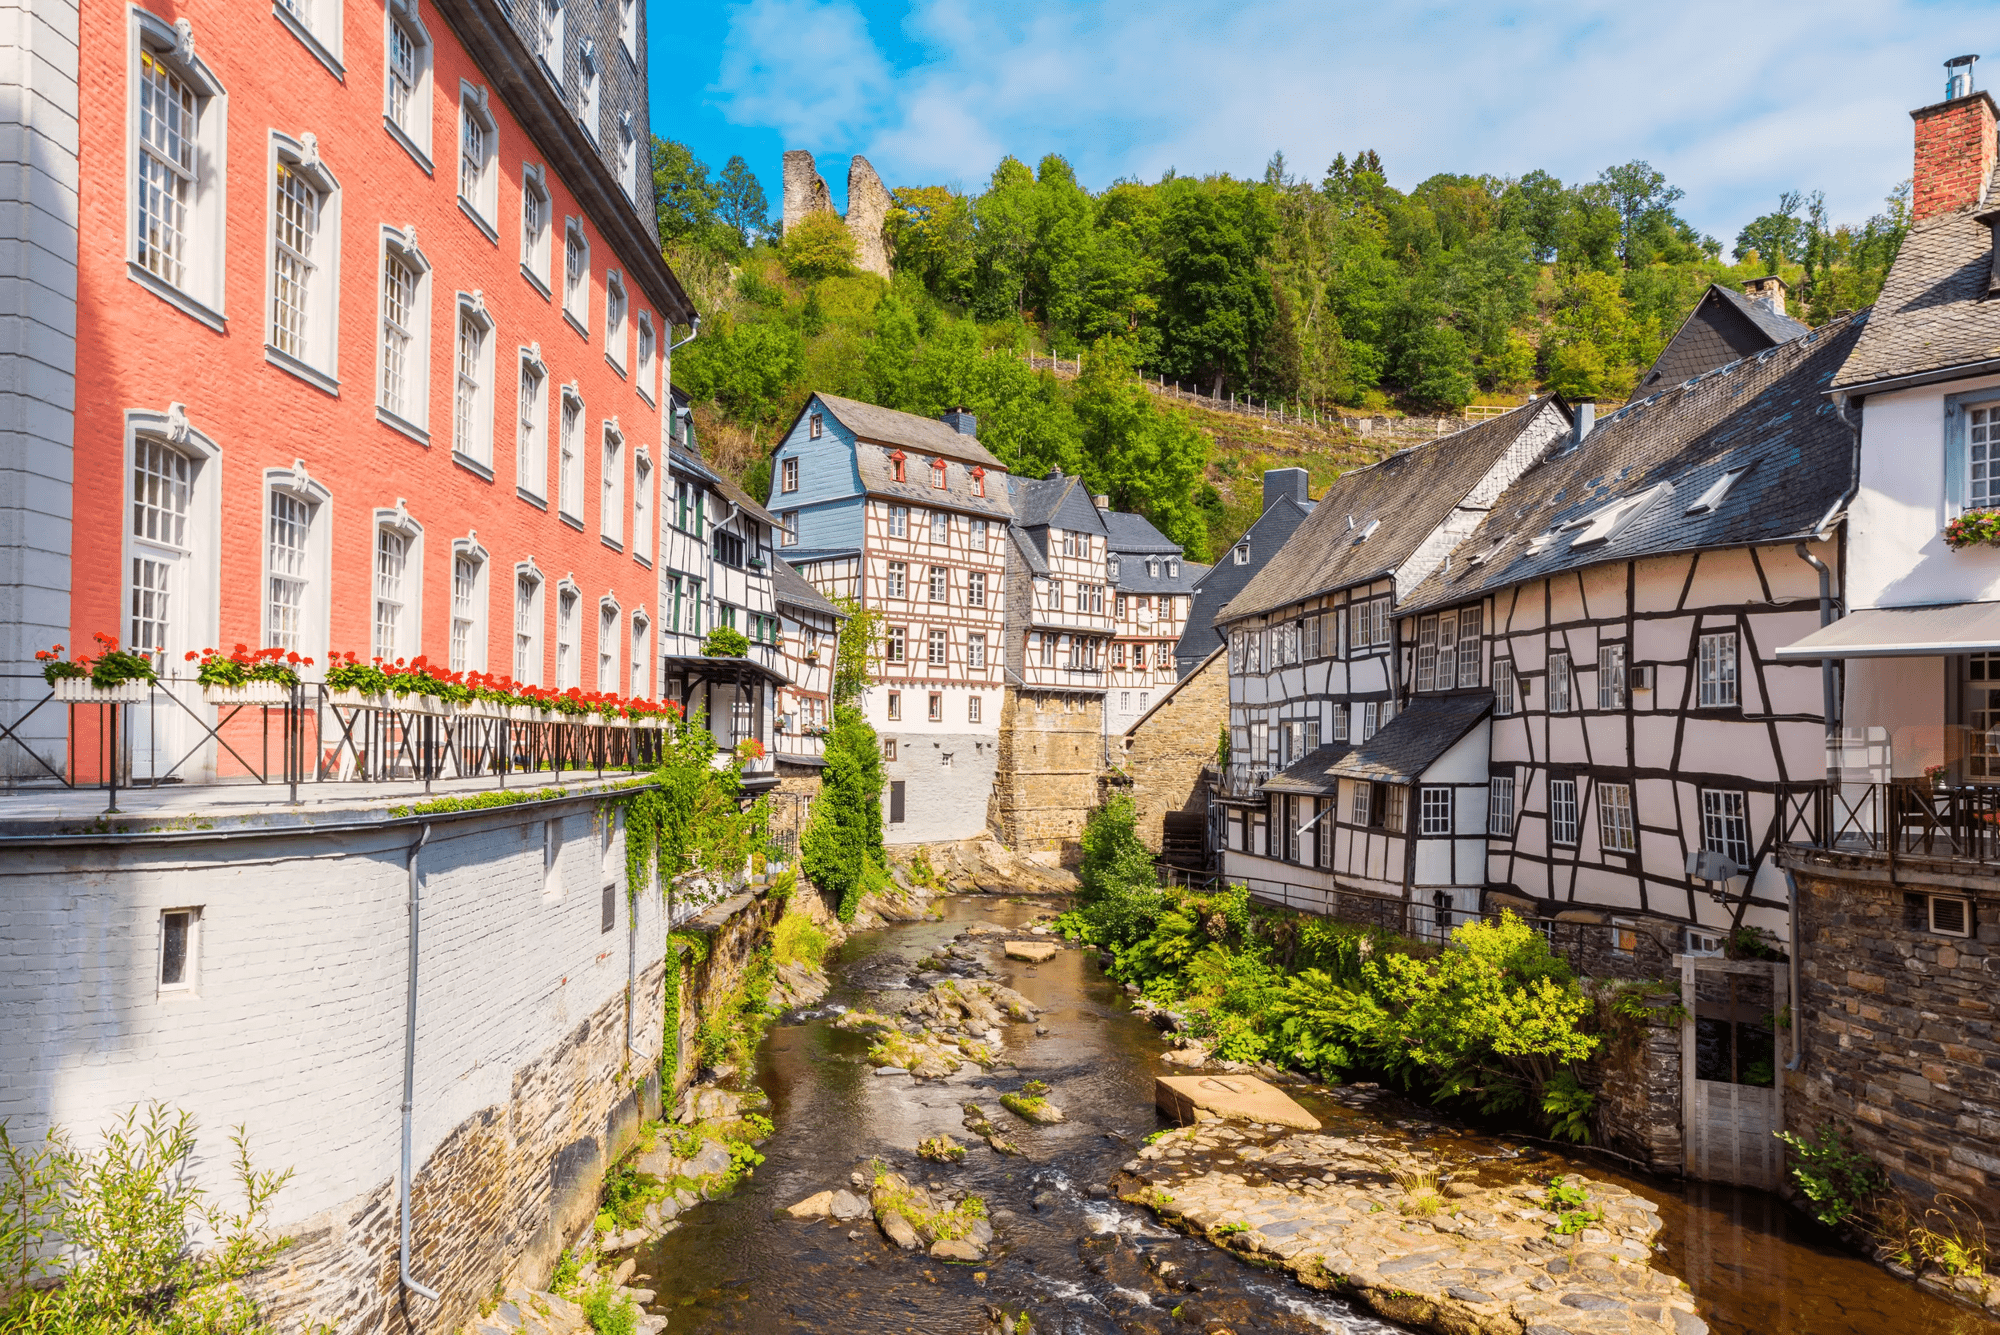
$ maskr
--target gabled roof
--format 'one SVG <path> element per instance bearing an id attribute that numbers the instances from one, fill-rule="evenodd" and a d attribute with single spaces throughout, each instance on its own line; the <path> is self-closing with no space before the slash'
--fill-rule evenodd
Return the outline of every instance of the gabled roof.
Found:
<path id="1" fill-rule="evenodd" d="M 1179 555 L 1182 549 L 1179 545 L 1158 531 L 1144 515 L 1127 512 L 1111 511 L 1103 514 L 1102 518 L 1107 535 L 1107 547 L 1111 552 L 1148 554 L 1153 553 Z"/>
<path id="2" fill-rule="evenodd" d="M 1807 333 L 1810 326 L 1776 310 L 1772 305 L 1716 283 L 1712 283 L 1635 387 L 1632 397 L 1636 399 Z"/>
<path id="3" fill-rule="evenodd" d="M 779 607 L 791 607 L 843 620 L 848 616 L 812 584 L 805 580 L 787 560 L 781 559 L 774 562 L 772 571 L 774 598 Z"/>
<path id="4" fill-rule="evenodd" d="M 1183 687 L 1190 683 L 1203 671 L 1213 665 L 1222 654 L 1227 645 L 1219 645 L 1192 669 L 1181 676 L 1143 713 L 1120 735 L 1129 736 L 1135 732 L 1176 697 Z"/>
<path id="5" fill-rule="evenodd" d="M 1178 576 L 1168 574 L 1172 557 L 1150 554 L 1138 555 L 1113 551 L 1113 557 L 1119 561 L 1119 568 L 1110 578 L 1111 586 L 1119 593 L 1147 595 L 1156 594 L 1191 594 L 1202 576 L 1209 570 L 1209 566 L 1180 561 Z M 1147 563 L 1149 559 L 1155 563 L 1158 574 L 1147 575 Z"/>
<path id="6" fill-rule="evenodd" d="M 1082 478 L 1057 473 L 1045 480 L 1010 477 L 1007 481 L 1007 490 L 1012 498 L 1015 525 L 1025 528 L 1053 527 L 1075 532 L 1108 533 L 1104 518 L 1093 502 L 1092 495 Z"/>
<path id="7" fill-rule="evenodd" d="M 1367 741 L 1355 746 L 1327 768 L 1328 777 L 1404 783 L 1414 783 L 1426 769 L 1462 738 L 1491 710 L 1495 698 L 1488 691 L 1479 694 L 1417 697 Z"/>
<path id="8" fill-rule="evenodd" d="M 1355 750 L 1351 743 L 1337 742 L 1321 746 L 1264 782 L 1262 788 L 1265 792 L 1316 795 L 1337 793 L 1338 777 L 1332 773 L 1334 766 Z"/>
<path id="9" fill-rule="evenodd" d="M 739 486 L 726 476 L 718 473 L 712 473 L 716 490 L 741 510 L 773 528 L 784 528 L 783 521 L 755 500 Z"/>
<path id="10" fill-rule="evenodd" d="M 1912 226 L 1891 269 L 1860 342 L 1832 382 L 1835 389 L 1859 390 L 1913 376 L 1925 381 L 1949 379 L 1956 368 L 1984 374 L 2000 369 L 2000 320 L 2000 300 L 1987 300 L 1995 235 L 1978 217 L 2000 200 L 2000 168 L 1987 187 L 1984 204 L 1934 216 Z"/>
<path id="11" fill-rule="evenodd" d="M 1220 640 L 1214 623 L 1219 612 L 1276 554 L 1312 512 L 1313 503 L 1302 503 L 1289 496 L 1282 496 L 1270 503 L 1237 543 L 1248 540 L 1250 560 L 1242 565 L 1237 564 L 1231 554 L 1195 575 L 1188 621 L 1176 649 L 1177 664 L 1185 668 L 1207 656 Z"/>
<path id="12" fill-rule="evenodd" d="M 1401 566 L 1468 496 L 1514 443 L 1544 414 L 1565 414 L 1558 400 L 1541 398 L 1469 429 L 1400 451 L 1375 464 L 1350 471 L 1333 482 L 1310 515 L 1266 566 L 1216 616 L 1217 623 L 1266 612 L 1298 601 L 1386 575 Z"/>
<path id="13" fill-rule="evenodd" d="M 843 425 L 861 439 L 1004 471 L 1005 464 L 970 437 L 941 421 L 818 392 L 814 396 Z"/>
<path id="14" fill-rule="evenodd" d="M 1008 531 L 1010 540 L 1021 555 L 1024 563 L 1032 576 L 1047 577 L 1049 569 L 1046 559 L 1040 549 L 1023 528 L 1011 525 Z"/>
<path id="15" fill-rule="evenodd" d="M 1870 320 L 1866 311 L 1626 407 L 1603 419 L 1580 446 L 1552 455 L 1523 474 L 1453 553 L 1404 600 L 1404 610 L 1450 604 L 1525 580 L 1633 556 L 1776 542 L 1812 534 L 1830 515 L 1852 480 L 1854 437 L 1825 392 Z M 1717 483 L 1736 473 L 1717 499 Z"/>

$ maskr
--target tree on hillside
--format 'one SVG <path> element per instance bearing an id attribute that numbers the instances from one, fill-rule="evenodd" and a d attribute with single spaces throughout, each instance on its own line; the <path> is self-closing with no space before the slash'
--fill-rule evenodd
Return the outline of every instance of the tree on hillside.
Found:
<path id="1" fill-rule="evenodd" d="M 652 168 L 656 215 L 662 242 L 692 237 L 707 238 L 716 222 L 720 196 L 716 184 L 710 180 L 708 168 L 686 144 L 656 137 L 652 141 Z"/>
<path id="2" fill-rule="evenodd" d="M 1161 363 L 1167 374 L 1190 377 L 1219 394 L 1226 383 L 1247 384 L 1254 352 L 1273 323 L 1275 304 L 1261 263 L 1276 225 L 1269 204 L 1260 188 L 1224 177 L 1208 182 L 1179 182 L 1161 219 L 1162 266 L 1165 291 L 1161 304 Z"/>
<path id="3" fill-rule="evenodd" d="M 746 248 L 769 230 L 768 202 L 761 184 L 741 155 L 733 155 L 726 165 L 716 191 L 715 216 L 734 231 L 740 245 Z"/>
<path id="4" fill-rule="evenodd" d="M 1784 264 L 1797 261 L 1805 247 L 1808 231 L 1807 224 L 1797 216 L 1804 198 L 1798 190 L 1781 192 L 1776 209 L 1753 220 L 1740 230 L 1732 252 L 1739 261 L 1748 259 L 1754 254 L 1762 265 L 1765 274 L 1777 274 Z"/>
<path id="5" fill-rule="evenodd" d="M 780 250 L 786 272 L 794 278 L 809 282 L 853 272 L 856 249 L 853 237 L 840 217 L 830 212 L 818 212 L 788 226 L 780 243 Z"/>

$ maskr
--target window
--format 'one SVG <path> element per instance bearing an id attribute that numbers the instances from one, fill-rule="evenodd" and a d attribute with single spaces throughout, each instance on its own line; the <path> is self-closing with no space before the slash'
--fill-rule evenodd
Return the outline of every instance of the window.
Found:
<path id="1" fill-rule="evenodd" d="M 622 373 L 626 363 L 626 338 L 627 299 L 621 274 L 617 270 L 607 271 L 605 314 L 605 353 L 610 363 Z"/>
<path id="2" fill-rule="evenodd" d="M 938 692 L 929 692 L 928 697 L 928 721 L 939 722 L 943 721 L 943 694 Z"/>
<path id="3" fill-rule="evenodd" d="M 796 493 L 799 489 L 799 460 L 795 457 L 782 460 L 780 467 L 780 490 L 784 493 Z"/>
<path id="4" fill-rule="evenodd" d="M 1493 668 L 1493 678 L 1496 715 L 1513 715 L 1517 710 L 1516 677 L 1511 659 L 1496 659 Z"/>
<path id="5" fill-rule="evenodd" d="M 906 582 L 907 564 L 900 561 L 889 561 L 887 566 L 885 597 L 903 599 L 907 595 Z"/>
<path id="6" fill-rule="evenodd" d="M 930 601 L 941 603 L 948 601 L 948 568 L 941 566 L 929 566 L 928 594 Z"/>
<path id="7" fill-rule="evenodd" d="M 1747 874 L 1751 863 L 1745 796 L 1739 791 L 1701 790 L 1703 846 L 1732 860 L 1743 874 Z"/>
<path id="8" fill-rule="evenodd" d="M 715 558 L 722 564 L 735 568 L 741 568 L 744 563 L 744 541 L 740 534 L 725 530 L 717 529 L 713 535 Z"/>
<path id="9" fill-rule="evenodd" d="M 902 663 L 906 661 L 907 639 L 907 630 L 903 627 L 889 627 L 885 634 L 885 661 L 892 663 Z"/>
<path id="10" fill-rule="evenodd" d="M 1636 831 L 1630 785 L 1601 783 L 1596 786 L 1600 846 L 1606 851 L 1636 852 Z"/>
<path id="11" fill-rule="evenodd" d="M 1379 808 L 1382 826 L 1385 830 L 1400 832 L 1405 828 L 1405 805 L 1408 791 L 1403 785 L 1377 785 L 1381 790 Z"/>
<path id="12" fill-rule="evenodd" d="M 1030 645 L 1031 653 L 1038 644 L 1041 665 L 1045 667 L 1054 667 L 1056 659 L 1057 636 L 1051 634 L 1030 633 Z"/>
<path id="13" fill-rule="evenodd" d="M 1600 710 L 1615 710 L 1625 708 L 1627 701 L 1626 647 L 1622 644 L 1600 644 L 1598 656 L 1597 705 Z"/>
<path id="14" fill-rule="evenodd" d="M 166 654 L 179 644 L 171 632 L 186 611 L 176 572 L 192 557 L 186 528 L 196 464 L 186 455 L 162 441 L 138 437 L 133 444 L 134 467 L 131 480 L 133 553 L 130 597 L 131 617 L 126 647 L 154 659 L 156 670 L 166 671 Z"/>
<path id="15" fill-rule="evenodd" d="M 968 573 L 967 602 L 968 606 L 977 607 L 986 607 L 986 573 L 976 571 Z"/>
<path id="16" fill-rule="evenodd" d="M 431 144 L 430 124 L 432 45 L 413 4 L 392 3 L 385 6 L 386 28 L 385 121 L 392 134 L 428 168 Z"/>
<path id="17" fill-rule="evenodd" d="M 1488 834 L 1497 837 L 1512 838 L 1514 825 L 1515 779 L 1511 776 L 1494 776 L 1489 782 Z"/>
<path id="18" fill-rule="evenodd" d="M 636 59 L 636 53 L 638 49 L 637 24 L 638 0 L 617 0 L 619 9 L 619 38 L 626 54 Z"/>
<path id="19" fill-rule="evenodd" d="M 2000 404 L 1965 409 L 1967 441 L 1966 459 L 1967 467 L 1966 507 L 1972 509 L 1992 508 L 2000 504 L 2000 470 L 1994 466 L 2000 463 Z"/>
<path id="20" fill-rule="evenodd" d="M 651 644 L 649 620 L 642 611 L 634 613 L 631 622 L 632 649 L 630 661 L 630 687 L 629 694 L 635 698 L 649 698 L 651 694 L 649 681 Z"/>
<path id="21" fill-rule="evenodd" d="M 947 631 L 941 628 L 934 628 L 929 633 L 928 664 L 935 667 L 943 667 L 947 661 L 948 638 Z"/>
<path id="22" fill-rule="evenodd" d="M 428 425 L 428 341 L 430 297 L 430 273 L 428 264 L 415 246 L 413 235 L 385 228 L 382 241 L 381 342 L 379 353 L 378 405 L 395 419 L 422 432 Z"/>
<path id="23" fill-rule="evenodd" d="M 589 289 L 590 267 L 589 246 L 579 219 L 569 218 L 565 230 L 565 257 L 563 299 L 563 311 L 580 333 L 587 331 L 589 323 Z"/>
<path id="24" fill-rule="evenodd" d="M 594 42 L 586 37 L 578 49 L 580 81 L 577 112 L 584 129 L 594 142 L 599 138 L 600 104 L 600 90 L 601 82 Z"/>
<path id="25" fill-rule="evenodd" d="M 796 510 L 789 510 L 781 515 L 782 526 L 780 540 L 782 546 L 788 547 L 797 545 L 799 537 L 799 525 L 800 513 Z"/>
<path id="26" fill-rule="evenodd" d="M 638 144 L 631 112 L 627 110 L 620 113 L 617 124 L 618 133 L 617 152 L 617 173 L 620 185 L 629 200 L 635 204 L 639 203 Z"/>
<path id="27" fill-rule="evenodd" d="M 550 289 L 549 264 L 552 205 L 543 170 L 539 165 L 525 165 L 523 172 L 522 207 L 522 242 L 521 265 L 524 274 L 547 294 Z"/>
<path id="28" fill-rule="evenodd" d="M 1453 789 L 1441 786 L 1424 786 L 1420 792 L 1420 833 L 1427 836 L 1448 835 L 1452 833 Z"/>
<path id="29" fill-rule="evenodd" d="M 492 455 L 492 382 L 494 351 L 493 324 L 477 294 L 460 294 L 455 360 L 454 425 L 453 447 L 455 454 L 478 465 L 481 471 L 490 470 Z"/>
<path id="30" fill-rule="evenodd" d="M 562 396 L 559 436 L 558 501 L 559 512 L 581 525 L 581 492 L 583 488 L 583 461 L 581 452 L 584 409 L 580 399 L 567 387 Z"/>
<path id="31" fill-rule="evenodd" d="M 968 547 L 975 552 L 986 552 L 989 546 L 989 524 L 987 520 L 970 520 Z"/>
<path id="32" fill-rule="evenodd" d="M 1548 665 L 1548 709 L 1550 713 L 1568 713 L 1571 708 L 1570 660 L 1567 653 L 1558 652 L 1549 654 Z"/>
<path id="33" fill-rule="evenodd" d="M 634 481 L 632 505 L 633 523 L 632 550 L 636 556 L 650 560 L 652 545 L 650 520 L 651 462 L 643 452 L 635 453 L 633 465 Z"/>
<path id="34" fill-rule="evenodd" d="M 600 934 L 609 933 L 615 929 L 616 921 L 616 904 L 617 900 L 616 885 L 607 883 L 601 889 L 600 924 Z"/>
<path id="35" fill-rule="evenodd" d="M 643 310 L 637 317 L 637 389 L 650 403 L 653 397 L 655 341 L 651 313 Z"/>
<path id="36" fill-rule="evenodd" d="M 301 653 L 305 644 L 305 614 L 310 582 L 310 560 L 308 545 L 312 513 L 306 500 L 288 491 L 271 491 L 267 549 L 268 580 L 265 640 L 271 646 Z"/>
<path id="37" fill-rule="evenodd" d="M 969 634 L 968 649 L 968 667 L 975 670 L 983 670 L 986 666 L 986 636 L 984 632 L 973 632 Z"/>
<path id="38" fill-rule="evenodd" d="M 1613 919 L 1610 925 L 1611 948 L 1614 953 L 1625 955 L 1634 955 L 1638 951 L 1639 935 L 1635 924 L 1626 919 Z"/>
<path id="39" fill-rule="evenodd" d="M 1577 788 L 1574 779 L 1550 780 L 1550 822 L 1552 843 L 1572 846 L 1578 842 Z"/>
<path id="40" fill-rule="evenodd" d="M 1368 782 L 1355 782 L 1352 796 L 1350 815 L 1351 822 L 1358 826 L 1366 826 L 1370 824 L 1373 792 L 1375 785 Z"/>
<path id="41" fill-rule="evenodd" d="M 1457 685 L 1461 688 L 1472 688 L 1481 685 L 1481 640 L 1482 608 L 1459 608 L 1457 634 L 1458 662 Z"/>
<path id="42" fill-rule="evenodd" d="M 580 662 L 578 639 L 579 633 L 580 593 L 574 586 L 562 585 L 558 593 L 556 663 L 556 689 L 564 690 L 581 685 Z"/>
<path id="43" fill-rule="evenodd" d="M 823 414 L 815 412 L 808 416 L 808 431 L 809 439 L 815 440 L 820 439 L 823 433 Z"/>
<path id="44" fill-rule="evenodd" d="M 976 694 L 968 696 L 968 722 L 976 724 L 982 722 L 982 697 Z"/>
<path id="45" fill-rule="evenodd" d="M 1351 707 L 1344 703 L 1338 703 L 1332 706 L 1332 735 L 1335 742 L 1344 743 L 1349 740 L 1349 712 Z"/>
<path id="46" fill-rule="evenodd" d="M 620 609 L 614 601 L 605 600 L 600 603 L 598 634 L 598 672 L 596 689 L 600 692 L 617 692 L 620 687 L 617 652 L 620 627 Z"/>
<path id="47" fill-rule="evenodd" d="M 378 527 L 375 557 L 373 637 L 373 657 L 392 662 L 414 654 L 415 638 L 404 638 L 410 627 L 405 600 L 407 566 L 412 539 L 404 533 L 390 527 Z"/>
<path id="48" fill-rule="evenodd" d="M 488 106 L 486 90 L 462 81 L 460 107 L 458 189 L 460 204 L 491 239 L 499 239 L 494 221 L 497 217 L 497 124 Z"/>
<path id="49" fill-rule="evenodd" d="M 1364 742 L 1371 739 L 1380 728 L 1381 702 L 1370 701 L 1363 704 L 1363 726 L 1360 740 Z"/>
<path id="50" fill-rule="evenodd" d="M 130 76 L 128 132 L 134 146 L 128 271 L 135 280 L 212 327 L 222 328 L 223 291 L 225 100 L 222 89 L 193 51 L 191 27 L 184 42 L 181 31 L 135 6 L 130 14 L 136 33 L 137 60 Z"/>
<path id="51" fill-rule="evenodd" d="M 565 0 L 527 0 L 534 7 L 536 27 L 534 34 L 534 46 L 545 70 L 557 86 L 561 87 L 565 80 L 564 60 L 566 4 Z"/>
<path id="52" fill-rule="evenodd" d="M 888 691 L 887 696 L 887 719 L 898 722 L 901 718 L 901 691 Z M 889 758 L 894 759 L 893 754 Z"/>
<path id="53" fill-rule="evenodd" d="M 1170 557 L 1167 562 L 1168 572 L 1169 579 L 1178 579 L 1180 572 L 1180 561 L 1178 557 Z"/>
<path id="54" fill-rule="evenodd" d="M 547 375 L 534 350 L 526 350 L 520 360 L 517 405 L 517 488 L 538 500 L 547 494 L 546 423 L 545 391 Z"/>
<path id="55" fill-rule="evenodd" d="M 1705 708 L 1733 707 L 1739 704 L 1736 633 L 1731 631 L 1700 635 L 1698 642 L 1698 706 Z"/>
<path id="56" fill-rule="evenodd" d="M 987 494 L 986 490 L 985 469 L 976 466 L 969 471 L 972 482 L 972 492 L 975 497 L 984 498 Z"/>
<path id="57" fill-rule="evenodd" d="M 303 373 L 322 388 L 332 388 L 336 362 L 338 221 L 336 181 L 319 158 L 316 141 L 309 133 L 296 142 L 274 133 L 271 185 L 270 281 L 268 343 L 281 366 Z"/>
<path id="58" fill-rule="evenodd" d="M 158 985 L 160 991 L 191 990 L 195 983 L 198 958 L 197 946 L 200 909 L 196 908 L 167 909 L 160 914 L 160 939 Z"/>
<path id="59" fill-rule="evenodd" d="M 909 507 L 900 505 L 890 505 L 888 509 L 889 536 L 893 538 L 904 538 L 908 535 Z"/>
<path id="60" fill-rule="evenodd" d="M 540 598 L 543 581 L 531 570 L 519 570 L 516 577 L 514 613 L 514 649 L 512 674 L 518 683 L 539 684 L 541 673 L 541 651 L 539 639 L 542 622 Z"/>
<path id="61" fill-rule="evenodd" d="M 1249 561 L 1249 544 L 1245 541 L 1236 545 L 1232 550 L 1232 558 L 1234 565 L 1246 565 Z"/>
<path id="62" fill-rule="evenodd" d="M 275 0 L 273 12 L 313 55 L 338 77 L 344 74 L 340 61 L 342 6 L 338 0 Z"/>
<path id="63" fill-rule="evenodd" d="M 479 587 L 483 564 L 470 552 L 455 552 L 453 560 L 450 659 L 451 671 L 459 672 L 480 670 L 484 655 L 479 623 Z"/>
<path id="64" fill-rule="evenodd" d="M 1416 689 L 1421 692 L 1435 689 L 1439 649 L 1438 642 L 1439 628 L 1437 615 L 1419 617 L 1416 654 Z"/>
<path id="65" fill-rule="evenodd" d="M 614 543 L 623 543 L 623 500 L 624 468 L 621 434 L 614 423 L 608 421 L 604 424 L 602 439 L 601 502 L 600 526 L 601 536 Z"/>
<path id="66" fill-rule="evenodd" d="M 938 459 L 932 461 L 931 470 L 931 476 L 932 486 L 936 489 L 946 489 L 948 484 L 948 473 L 947 466 L 944 460 Z"/>
<path id="67" fill-rule="evenodd" d="M 882 757 L 884 761 L 893 762 L 897 760 L 897 738 L 882 738 Z M 892 718 L 898 715 L 890 714 Z"/>

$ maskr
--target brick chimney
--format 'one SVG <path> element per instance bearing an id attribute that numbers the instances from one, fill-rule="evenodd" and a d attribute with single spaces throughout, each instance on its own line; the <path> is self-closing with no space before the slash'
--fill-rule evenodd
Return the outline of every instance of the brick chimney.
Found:
<path id="1" fill-rule="evenodd" d="M 1986 91 L 1973 89 L 1971 72 L 1976 56 L 1961 56 L 1947 62 L 1947 100 L 1912 112 L 1915 128 L 1915 151 L 1911 217 L 1917 221 L 1980 203 L 1996 164 L 1996 106 Z"/>
<path id="2" fill-rule="evenodd" d="M 1787 285 L 1777 275 L 1768 275 L 1743 281 L 1743 286 L 1747 297 L 1761 302 L 1780 315 L 1786 314 Z"/>

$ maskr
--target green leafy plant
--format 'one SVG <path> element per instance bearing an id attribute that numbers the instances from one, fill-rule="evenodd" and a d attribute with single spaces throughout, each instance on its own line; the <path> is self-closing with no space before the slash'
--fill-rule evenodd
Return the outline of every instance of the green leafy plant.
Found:
<path id="1" fill-rule="evenodd" d="M 583 1263 L 582 1258 L 568 1248 L 564 1248 L 557 1259 L 550 1283 L 550 1290 L 561 1296 L 567 1296 L 574 1290 L 580 1275 Z"/>
<path id="2" fill-rule="evenodd" d="M 1823 1224 L 1833 1228 L 1855 1221 L 1868 1203 L 1886 1189 L 1887 1179 L 1867 1155 L 1853 1148 L 1848 1130 L 1829 1120 L 1816 1125 L 1805 1137 L 1785 1130 L 1775 1133 L 1790 1151 L 1788 1169 L 1793 1181 L 1811 1205 L 1813 1215 Z"/>
<path id="3" fill-rule="evenodd" d="M 882 839 L 882 794 L 885 784 L 878 738 L 858 709 L 844 705 L 835 707 L 833 732 L 826 745 L 819 800 L 814 802 L 810 822 L 801 842 L 801 865 L 812 882 L 837 903 L 840 921 L 852 921 L 864 896 L 889 885 Z"/>
<path id="4" fill-rule="evenodd" d="M 585 1318 L 596 1335 L 636 1335 L 640 1313 L 636 1304 L 620 1294 L 608 1274 L 584 1295 L 581 1302 Z"/>
<path id="5" fill-rule="evenodd" d="M 711 657 L 746 657 L 749 650 L 749 640 L 739 631 L 729 626 L 716 626 L 710 631 L 703 644 L 702 654 Z"/>
<path id="6" fill-rule="evenodd" d="M 150 657 L 119 649 L 117 638 L 100 632 L 92 635 L 98 646 L 96 654 L 79 654 L 67 661 L 60 657 L 65 646 L 58 644 L 47 650 L 37 650 L 35 656 L 42 664 L 42 672 L 46 682 L 52 686 L 59 680 L 88 677 L 92 685 L 99 688 L 108 688 L 132 681 L 155 681 L 157 675 Z"/>
<path id="7" fill-rule="evenodd" d="M 1216 1237 L 1226 1237 L 1249 1232 L 1249 1225 L 1243 1221 L 1229 1221 L 1215 1225 L 1210 1231 Z"/>
<path id="8" fill-rule="evenodd" d="M 186 652 L 185 661 L 197 663 L 196 679 L 202 686 L 232 688 L 254 681 L 275 682 L 289 689 L 299 684 L 298 667 L 312 666 L 312 660 L 281 648 L 269 647 L 253 651 L 239 642 L 227 656 L 212 648 Z"/>
<path id="9" fill-rule="evenodd" d="M 1570 1177 L 1558 1177 L 1551 1180 L 1542 1202 L 1543 1209 L 1558 1215 L 1558 1220 L 1551 1228 L 1552 1233 L 1567 1236 L 1579 1234 L 1586 1228 L 1603 1220 L 1603 1211 L 1591 1204 L 1589 1194 Z"/>
<path id="10" fill-rule="evenodd" d="M 1547 1121 L 1551 1138 L 1582 1144 L 1590 1143 L 1592 1120 L 1598 1101 L 1598 1095 L 1584 1087 L 1571 1070 L 1557 1070 L 1541 1087 L 1541 1110 Z"/>
<path id="11" fill-rule="evenodd" d="M 1943 533 L 1944 542 L 1954 550 L 1976 545 L 2000 545 L 2000 511 L 1990 510 L 1965 511 L 1947 523 Z"/>

